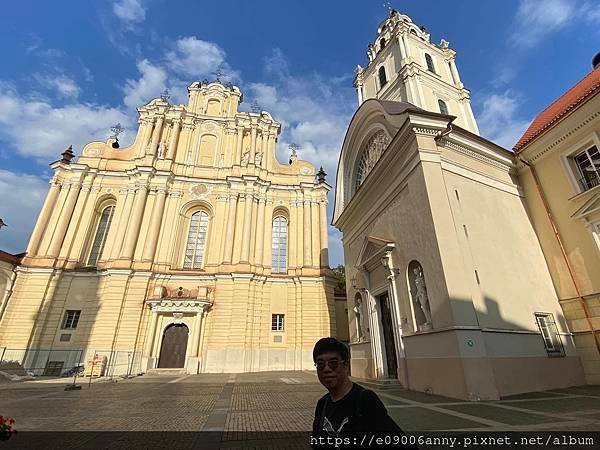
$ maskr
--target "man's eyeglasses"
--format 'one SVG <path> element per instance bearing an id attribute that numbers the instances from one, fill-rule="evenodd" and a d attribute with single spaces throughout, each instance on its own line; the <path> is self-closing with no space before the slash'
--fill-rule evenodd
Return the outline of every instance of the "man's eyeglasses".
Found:
<path id="1" fill-rule="evenodd" d="M 317 370 L 321 370 L 325 369 L 326 366 L 328 366 L 333 370 L 337 369 L 340 364 L 344 362 L 344 360 L 332 359 L 330 360 L 320 360 L 318 361 L 314 364 L 317 369 Z"/>

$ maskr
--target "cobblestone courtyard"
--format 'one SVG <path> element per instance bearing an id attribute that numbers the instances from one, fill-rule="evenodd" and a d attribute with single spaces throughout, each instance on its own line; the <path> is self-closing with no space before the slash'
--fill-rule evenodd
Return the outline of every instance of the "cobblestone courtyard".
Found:
<path id="1" fill-rule="evenodd" d="M 15 417 L 18 431 L 87 431 L 91 433 L 65 435 L 62 448 L 95 448 L 105 445 L 128 447 L 132 435 L 144 440 L 148 447 L 178 448 L 183 447 L 212 448 L 275 448 L 306 448 L 307 438 L 283 439 L 291 432 L 307 432 L 311 429 L 315 404 L 325 391 L 312 372 L 270 372 L 250 374 L 209 374 L 186 376 L 149 375 L 117 382 L 94 382 L 89 388 L 86 380 L 81 380 L 83 389 L 79 391 L 63 391 L 66 379 L 0 385 L 0 415 Z M 394 419 L 407 431 L 545 431 L 549 430 L 600 431 L 600 386 L 588 386 L 509 397 L 497 402 L 467 402 L 393 388 L 376 389 Z M 10 441 L 11 447 L 37 437 L 45 448 L 49 448 L 45 435 L 23 433 Z M 197 434 L 188 433 L 150 434 L 121 433 L 125 431 L 146 431 L 213 432 Z M 117 433 L 92 433 L 101 431 Z"/>

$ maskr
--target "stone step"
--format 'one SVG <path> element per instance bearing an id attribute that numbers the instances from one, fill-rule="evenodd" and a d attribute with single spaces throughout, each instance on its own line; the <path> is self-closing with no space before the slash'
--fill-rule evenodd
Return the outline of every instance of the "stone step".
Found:
<path id="1" fill-rule="evenodd" d="M 179 376 L 177 375 L 183 376 L 188 374 L 187 370 L 184 368 L 159 368 L 155 369 L 150 369 L 145 373 L 148 375 L 156 375 L 175 376 Z"/>
<path id="2" fill-rule="evenodd" d="M 403 388 L 398 379 L 362 379 L 352 378 L 353 381 L 362 386 L 369 389 L 387 390 L 388 389 L 403 389 Z"/>

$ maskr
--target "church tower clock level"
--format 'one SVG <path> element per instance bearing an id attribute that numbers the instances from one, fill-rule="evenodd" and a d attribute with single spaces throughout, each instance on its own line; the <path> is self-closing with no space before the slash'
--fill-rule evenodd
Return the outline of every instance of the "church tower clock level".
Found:
<path id="1" fill-rule="evenodd" d="M 470 105 L 470 93 L 461 82 L 455 62 L 456 52 L 450 48 L 448 42 L 443 38 L 438 46 L 430 41 L 430 35 L 424 27 L 418 27 L 409 17 L 391 9 L 389 17 L 379 25 L 375 43 L 369 44 L 367 53 L 369 62 L 366 68 L 357 65 L 354 83 L 358 96 L 359 106 L 364 101 L 371 98 L 386 100 L 408 102 L 426 110 L 456 116 L 455 123 L 468 131 L 479 134 L 479 130 Z"/>

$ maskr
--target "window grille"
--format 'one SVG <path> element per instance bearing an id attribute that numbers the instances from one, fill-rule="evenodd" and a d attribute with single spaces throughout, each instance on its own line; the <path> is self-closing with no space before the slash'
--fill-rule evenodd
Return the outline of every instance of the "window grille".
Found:
<path id="1" fill-rule="evenodd" d="M 185 255 L 184 260 L 184 268 L 191 269 L 200 269 L 202 265 L 204 252 L 206 243 L 206 239 L 208 228 L 208 214 L 204 211 L 198 211 L 191 216 L 190 224 L 189 228 Z"/>
<path id="2" fill-rule="evenodd" d="M 113 206 L 109 206 L 103 209 L 98 225 L 87 263 L 88 266 L 95 266 L 103 251 L 114 213 L 115 207 Z"/>
<path id="3" fill-rule="evenodd" d="M 548 356 L 564 356 L 564 349 L 554 319 L 553 314 L 549 313 L 535 313 L 535 318 L 543 340 L 544 346 Z"/>
<path id="4" fill-rule="evenodd" d="M 62 328 L 65 329 L 73 329 L 77 328 L 77 327 L 81 312 L 81 310 L 67 310 L 64 316 Z"/>
<path id="5" fill-rule="evenodd" d="M 580 186 L 584 191 L 592 188 L 600 184 L 600 154 L 597 148 L 595 146 L 577 155 L 573 158 L 579 172 L 578 176 Z"/>
<path id="6" fill-rule="evenodd" d="M 284 314 L 272 314 L 272 331 L 284 331 Z"/>
<path id="7" fill-rule="evenodd" d="M 287 273 L 287 219 L 282 216 L 274 217 L 272 231 L 272 273 Z"/>

